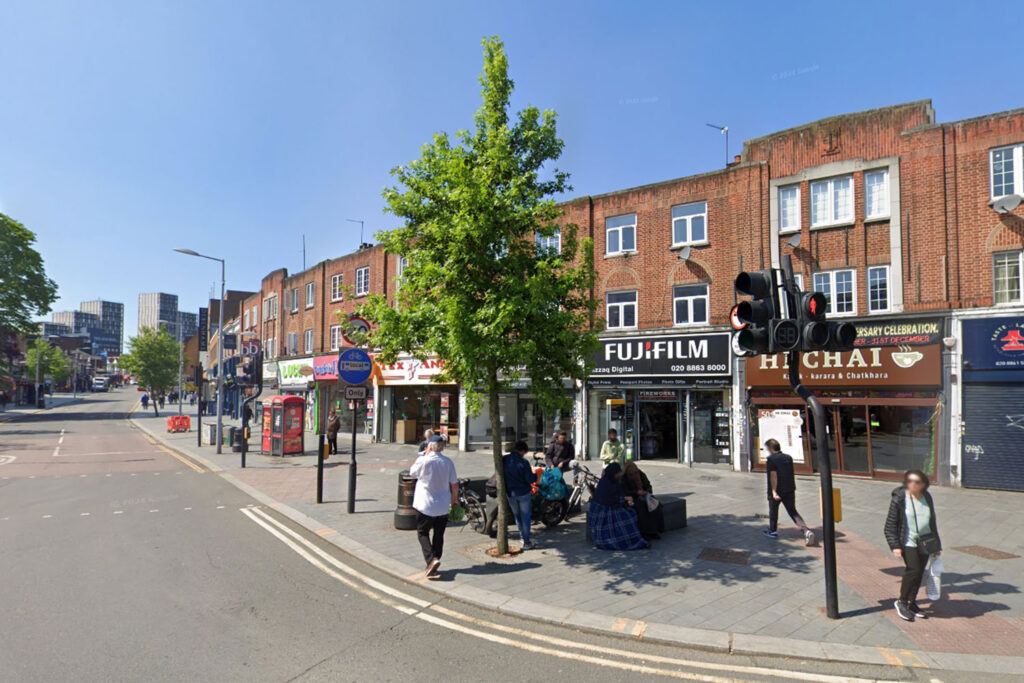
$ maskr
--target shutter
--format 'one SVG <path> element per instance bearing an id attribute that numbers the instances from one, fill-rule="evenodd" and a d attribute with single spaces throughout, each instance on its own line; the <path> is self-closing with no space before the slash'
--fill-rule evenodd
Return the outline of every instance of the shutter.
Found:
<path id="1" fill-rule="evenodd" d="M 962 480 L 965 487 L 1024 491 L 1024 400 L 1024 384 L 987 384 L 969 383 L 965 385 L 964 398 L 962 452 Z"/>

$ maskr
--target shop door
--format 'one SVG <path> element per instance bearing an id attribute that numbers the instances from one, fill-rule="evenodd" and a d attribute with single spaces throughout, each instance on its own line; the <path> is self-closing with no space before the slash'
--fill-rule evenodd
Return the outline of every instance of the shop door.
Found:
<path id="1" fill-rule="evenodd" d="M 1024 384 L 965 384 L 962 449 L 962 469 L 963 485 L 969 487 L 1024 491 L 1024 451 L 1021 447 L 1021 441 L 1024 436 Z"/>
<path id="2" fill-rule="evenodd" d="M 827 444 L 831 467 L 834 473 L 869 475 L 871 470 L 866 406 L 849 406 L 836 405 L 826 408 Z M 819 471 L 816 453 L 815 427 L 811 411 L 805 409 L 805 421 L 811 451 L 814 456 L 814 470 Z"/>
<path id="3" fill-rule="evenodd" d="M 640 401 L 639 406 L 639 450 L 641 459 L 678 459 L 677 416 L 677 401 Z"/>
<path id="4" fill-rule="evenodd" d="M 532 398 L 519 398 L 519 410 L 517 430 L 519 439 L 525 440 L 531 450 L 542 450 L 546 444 L 543 421 L 537 400 Z M 549 440 L 551 435 L 547 435 Z"/>

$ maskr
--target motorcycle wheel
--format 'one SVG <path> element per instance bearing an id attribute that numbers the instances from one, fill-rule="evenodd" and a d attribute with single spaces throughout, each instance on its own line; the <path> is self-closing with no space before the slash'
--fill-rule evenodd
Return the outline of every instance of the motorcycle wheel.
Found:
<path id="1" fill-rule="evenodd" d="M 565 517 L 567 509 L 567 500 L 547 500 L 542 503 L 540 513 L 541 521 L 545 527 L 553 527 L 559 524 Z"/>

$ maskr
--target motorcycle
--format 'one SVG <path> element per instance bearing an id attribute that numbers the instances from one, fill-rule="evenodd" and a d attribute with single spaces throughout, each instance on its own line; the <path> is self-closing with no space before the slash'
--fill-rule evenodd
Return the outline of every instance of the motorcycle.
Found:
<path id="1" fill-rule="evenodd" d="M 566 495 L 558 499 L 549 499 L 542 491 L 540 485 L 545 469 L 542 454 L 533 454 L 535 479 L 532 485 L 532 502 L 531 523 L 540 522 L 547 528 L 555 527 L 564 520 L 569 509 L 569 492 L 566 488 Z M 487 496 L 487 522 L 486 531 L 489 536 L 493 538 L 497 536 L 498 502 L 496 492 L 488 491 Z M 513 514 L 511 510 L 507 510 L 507 521 L 510 526 L 515 523 Z"/>

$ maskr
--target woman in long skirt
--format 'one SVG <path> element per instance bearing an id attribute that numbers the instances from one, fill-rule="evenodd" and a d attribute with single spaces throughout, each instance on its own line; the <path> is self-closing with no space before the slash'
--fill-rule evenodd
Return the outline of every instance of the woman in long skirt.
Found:
<path id="1" fill-rule="evenodd" d="M 650 547 L 648 543 L 640 534 L 633 498 L 626 495 L 621 482 L 623 471 L 618 463 L 613 462 L 603 472 L 589 505 L 588 522 L 593 542 L 597 548 L 608 550 L 632 550 Z"/>

